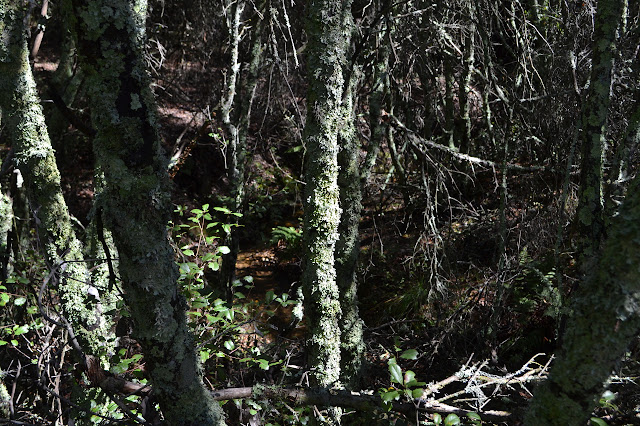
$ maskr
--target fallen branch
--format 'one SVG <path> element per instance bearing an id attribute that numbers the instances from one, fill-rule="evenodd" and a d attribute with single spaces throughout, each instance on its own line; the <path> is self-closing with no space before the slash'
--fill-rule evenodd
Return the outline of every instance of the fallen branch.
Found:
<path id="1" fill-rule="evenodd" d="M 407 402 L 393 401 L 388 407 L 382 400 L 379 395 L 343 390 L 336 390 L 320 388 L 281 388 L 274 386 L 267 386 L 257 385 L 253 387 L 233 388 L 217 390 L 213 392 L 214 399 L 223 400 L 249 398 L 275 400 L 283 401 L 293 405 L 300 406 L 316 405 L 321 406 L 332 406 L 353 409 L 366 412 L 381 410 L 389 410 L 409 416 L 414 416 L 416 412 L 455 414 L 462 417 L 471 411 L 458 408 L 433 400 L 420 398 Z M 504 421 L 511 418 L 512 414 L 505 411 L 488 410 L 479 413 L 484 420 Z"/>
<path id="2" fill-rule="evenodd" d="M 502 164 L 461 153 L 456 150 L 429 140 L 423 138 L 419 136 L 413 131 L 409 129 L 396 117 L 390 114 L 386 114 L 391 120 L 394 127 L 404 132 L 407 136 L 413 150 L 424 159 L 429 159 L 424 149 L 425 146 L 445 152 L 451 156 L 467 162 L 493 168 L 502 168 Z M 543 166 L 532 166 L 526 167 L 511 163 L 507 163 L 505 167 L 509 170 L 514 170 L 523 172 L 542 171 L 549 169 Z"/>
<path id="3" fill-rule="evenodd" d="M 416 412 L 427 413 L 455 414 L 461 417 L 465 416 L 470 412 L 476 412 L 483 420 L 500 422 L 511 421 L 520 415 L 505 411 L 481 409 L 491 400 L 481 390 L 492 385 L 492 396 L 502 387 L 523 386 L 528 383 L 545 379 L 552 357 L 544 364 L 537 363 L 536 358 L 545 354 L 536 354 L 516 372 L 500 376 L 483 371 L 486 362 L 469 365 L 469 362 L 453 375 L 439 382 L 427 385 L 421 397 L 410 400 L 385 403 L 378 394 L 372 391 L 356 392 L 338 389 L 314 388 L 285 388 L 277 386 L 256 385 L 252 387 L 230 388 L 212 391 L 213 398 L 220 401 L 225 400 L 251 398 L 258 400 L 280 401 L 297 406 L 334 406 L 368 412 L 381 410 L 392 411 L 411 417 L 415 416 Z M 109 392 L 128 395 L 135 394 L 144 396 L 149 394 L 151 387 L 128 381 L 101 369 L 96 357 L 86 356 L 87 375 L 92 385 L 97 386 Z M 464 389 L 453 393 L 449 393 L 439 398 L 434 398 L 443 388 L 455 382 L 467 383 Z M 463 409 L 444 402 L 450 400 L 454 403 L 474 401 L 478 408 L 470 409 Z M 467 399 L 455 399 L 465 394 Z"/>

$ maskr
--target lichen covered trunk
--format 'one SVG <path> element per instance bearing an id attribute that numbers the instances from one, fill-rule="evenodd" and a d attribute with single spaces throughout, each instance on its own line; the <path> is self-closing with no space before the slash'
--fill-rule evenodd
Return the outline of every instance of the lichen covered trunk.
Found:
<path id="1" fill-rule="evenodd" d="M 363 326 L 357 303 L 357 267 L 360 248 L 359 231 L 359 224 L 362 206 L 361 201 L 362 197 L 360 181 L 359 165 L 359 157 L 360 147 L 357 139 L 355 125 L 355 111 L 353 105 L 353 81 L 348 92 L 344 97 L 343 109 L 343 123 L 338 134 L 340 147 L 338 162 L 340 169 L 338 177 L 338 185 L 340 189 L 340 204 L 342 211 L 338 229 L 339 238 L 336 244 L 335 263 L 342 315 L 340 320 L 341 340 L 341 381 L 348 389 L 358 389 L 361 376 L 362 364 L 364 355 Z"/>
<path id="2" fill-rule="evenodd" d="M 595 21 L 593 40 L 592 64 L 589 91 L 584 105 L 582 121 L 582 156 L 579 201 L 576 215 L 578 243 L 583 271 L 589 270 L 590 261 L 597 255 L 600 243 L 605 233 L 604 202 L 603 195 L 603 162 L 606 143 L 606 124 L 611 97 L 612 75 L 616 53 L 616 31 L 621 20 L 622 0 L 599 1 Z"/>
<path id="3" fill-rule="evenodd" d="M 169 424 L 192 425 L 215 425 L 224 423 L 220 408 L 203 384 L 201 367 L 186 322 L 186 303 L 177 286 L 178 273 L 166 228 L 170 210 L 169 183 L 165 158 L 161 151 L 155 120 L 155 106 L 144 64 L 143 52 L 146 1 L 90 1 L 74 3 L 74 10 L 79 19 L 79 53 L 87 79 L 87 91 L 92 109 L 92 123 L 97 132 L 94 142 L 96 160 L 104 174 L 104 188 L 97 201 L 104 217 L 104 226 L 111 231 L 119 256 L 119 268 L 124 297 L 134 324 L 133 334 L 143 348 L 146 368 L 164 416 Z"/>
<path id="4" fill-rule="evenodd" d="M 305 167 L 304 228 L 305 252 L 303 282 L 305 297 L 305 312 L 307 316 L 309 333 L 309 363 L 312 370 L 311 376 L 313 385 L 331 387 L 338 385 L 340 377 L 340 334 L 339 323 L 341 312 L 334 260 L 335 249 L 341 212 L 339 204 L 338 171 L 338 131 L 343 122 L 342 113 L 342 101 L 345 82 L 343 74 L 349 42 L 351 19 L 349 1 L 329 0 L 321 0 L 309 2 L 307 27 L 308 43 L 308 81 L 309 85 L 307 101 L 308 112 L 304 132 L 307 150 Z"/>
<path id="5" fill-rule="evenodd" d="M 48 267 L 63 279 L 58 288 L 64 313 L 86 352 L 102 357 L 103 362 L 114 348 L 114 336 L 109 331 L 113 324 L 101 314 L 109 309 L 112 302 L 106 291 L 94 287 L 90 281 L 87 267 L 83 260 L 82 245 L 75 235 L 68 210 L 60 187 L 60 175 L 50 142 L 29 61 L 23 21 L 23 10 L 18 3 L 2 0 L 0 4 L 0 19 L 3 37 L 0 46 L 0 106 L 3 112 L 3 121 L 15 151 L 15 164 L 20 170 L 24 178 L 29 202 L 36 225 L 38 239 Z"/>

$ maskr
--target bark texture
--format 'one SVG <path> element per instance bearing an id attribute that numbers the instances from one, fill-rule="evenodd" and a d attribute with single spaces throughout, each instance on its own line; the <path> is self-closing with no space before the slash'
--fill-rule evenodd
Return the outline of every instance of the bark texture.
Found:
<path id="1" fill-rule="evenodd" d="M 104 216 L 104 224 L 111 232 L 119 254 L 119 268 L 125 300 L 134 323 L 134 336 L 142 346 L 148 372 L 161 408 L 168 424 L 193 425 L 216 425 L 224 423 L 221 410 L 202 383 L 202 371 L 186 322 L 186 302 L 179 292 L 177 284 L 178 272 L 166 228 L 170 206 L 168 177 L 165 158 L 161 151 L 155 120 L 155 106 L 144 64 L 143 51 L 145 33 L 146 1 L 74 1 L 74 11 L 78 19 L 77 33 L 81 62 L 87 78 L 87 91 L 92 107 L 92 122 L 95 129 L 94 153 L 105 178 L 105 188 L 96 201 Z"/>
<path id="2" fill-rule="evenodd" d="M 49 268 L 60 275 L 61 281 L 58 291 L 61 297 L 65 315 L 71 324 L 85 351 L 101 356 L 103 363 L 114 348 L 114 340 L 109 331 L 112 323 L 101 314 L 113 304 L 106 292 L 93 286 L 89 278 L 87 267 L 83 260 L 82 243 L 76 238 L 60 186 L 60 175 L 52 149 L 28 58 L 28 51 L 23 24 L 24 10 L 19 3 L 3 0 L 0 4 L 0 18 L 2 37 L 0 45 L 0 106 L 3 111 L 3 120 L 15 150 L 15 164 L 23 175 L 31 210 L 35 220 L 39 242 Z"/>
<path id="3" fill-rule="evenodd" d="M 579 238 L 578 248 L 582 257 L 581 262 L 585 271 L 589 269 L 588 261 L 597 254 L 600 242 L 605 233 L 604 203 L 603 196 L 603 161 L 606 144 L 606 124 L 611 97 L 612 77 L 616 52 L 616 31 L 621 20 L 622 0 L 607 0 L 598 2 L 593 39 L 592 65 L 589 90 L 583 111 L 582 126 L 582 157 L 579 202 L 576 218 Z"/>
<path id="4" fill-rule="evenodd" d="M 312 386 L 327 387 L 338 386 L 340 377 L 340 330 L 339 325 L 341 310 L 334 261 L 341 211 L 339 204 L 340 193 L 338 186 L 338 130 L 343 123 L 342 106 L 345 82 L 343 73 L 347 58 L 352 22 L 350 10 L 350 1 L 328 0 L 314 0 L 308 4 L 307 34 L 308 38 L 308 79 L 309 85 L 307 102 L 308 112 L 304 133 L 307 151 L 306 158 L 306 183 L 304 201 L 304 227 L 305 253 L 303 283 L 304 288 L 305 312 L 308 320 L 309 340 L 309 363 L 312 370 Z"/>
<path id="5" fill-rule="evenodd" d="M 338 164 L 340 168 L 338 178 L 341 212 L 340 222 L 338 228 L 339 238 L 336 244 L 335 261 L 337 283 L 340 294 L 341 316 L 340 322 L 341 342 L 341 382 L 349 389 L 359 389 L 364 352 L 363 331 L 363 325 L 359 315 L 357 300 L 358 283 L 357 278 L 357 266 L 360 249 L 359 224 L 362 207 L 361 203 L 362 197 L 360 181 L 359 157 L 360 147 L 356 136 L 355 121 L 355 112 L 353 91 L 351 87 L 344 97 L 343 110 L 343 124 L 339 132 L 339 138 L 340 150 L 338 156 Z M 357 84 L 352 80 L 350 87 Z"/>

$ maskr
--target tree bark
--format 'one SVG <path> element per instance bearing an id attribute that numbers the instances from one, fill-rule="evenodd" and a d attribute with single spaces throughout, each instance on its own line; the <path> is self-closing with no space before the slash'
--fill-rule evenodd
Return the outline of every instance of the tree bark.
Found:
<path id="1" fill-rule="evenodd" d="M 611 96 L 614 61 L 616 54 L 616 31 L 621 20 L 622 0 L 605 0 L 598 2 L 593 38 L 592 66 L 589 90 L 583 111 L 582 124 L 582 156 L 579 201 L 576 216 L 579 254 L 583 270 L 588 270 L 590 261 L 598 252 L 602 238 L 605 234 L 604 202 L 603 197 L 603 163 L 606 141 L 606 124 Z"/>
<path id="2" fill-rule="evenodd" d="M 134 324 L 133 334 L 142 346 L 148 373 L 155 390 L 155 394 L 168 424 L 193 425 L 223 425 L 223 412 L 203 385 L 201 368 L 186 321 L 186 302 L 179 292 L 177 284 L 178 272 L 166 228 L 170 209 L 169 180 L 157 130 L 154 101 L 145 68 L 143 54 L 146 12 L 146 1 L 96 1 L 74 2 L 74 10 L 78 20 L 77 30 L 80 57 L 87 80 L 87 91 L 92 108 L 91 115 L 96 134 L 94 144 L 95 159 L 105 175 L 105 187 L 96 203 L 104 215 L 104 224 L 111 232 L 119 254 L 119 268 L 125 300 Z"/>
<path id="3" fill-rule="evenodd" d="M 251 112 L 255 91 L 258 81 L 262 51 L 262 36 L 264 25 L 264 19 L 259 16 L 254 16 L 255 23 L 252 34 L 249 52 L 249 61 L 244 82 L 244 90 L 237 88 L 237 81 L 242 77 L 239 58 L 240 44 L 240 18 L 244 4 L 236 2 L 229 7 L 231 16 L 228 20 L 229 34 L 232 40 L 232 60 L 229 68 L 230 74 L 228 78 L 227 91 L 221 110 L 222 121 L 228 133 L 227 152 L 227 175 L 229 179 L 230 193 L 232 200 L 231 211 L 242 214 L 245 201 L 245 165 L 247 153 L 246 145 L 250 122 Z M 221 282 L 225 289 L 228 302 L 233 298 L 232 284 L 235 279 L 235 272 L 239 247 L 240 236 L 237 227 L 232 227 L 226 243 L 230 249 L 229 253 L 222 258 L 221 277 Z M 238 225 L 239 221 L 237 216 L 233 216 L 234 224 Z M 261 2 L 259 6 L 264 11 L 265 3 Z M 234 102 L 236 113 L 232 115 Z"/>
<path id="4" fill-rule="evenodd" d="M 102 316 L 102 311 L 109 302 L 105 292 L 92 286 L 82 252 L 82 244 L 75 236 L 70 217 L 60 186 L 60 175 L 45 123 L 28 59 L 28 53 L 23 24 L 23 10 L 15 2 L 3 1 L 0 5 L 0 18 L 4 25 L 3 34 L 7 35 L 0 46 L 0 106 L 4 112 L 3 120 L 15 150 L 15 164 L 20 170 L 24 178 L 30 205 L 36 224 L 38 238 L 49 269 L 64 269 L 63 282 L 59 289 L 65 315 L 72 325 L 85 350 L 94 354 L 113 352 L 114 342 L 108 336 L 111 323 Z"/>
<path id="5" fill-rule="evenodd" d="M 341 312 L 334 260 L 341 210 L 339 205 L 338 168 L 338 131 L 343 122 L 342 111 L 343 93 L 345 85 L 344 69 L 346 64 L 352 23 L 350 1 L 330 0 L 314 0 L 308 4 L 307 34 L 308 38 L 308 92 L 307 103 L 308 113 L 304 130 L 304 139 L 307 147 L 305 172 L 306 183 L 304 200 L 304 232 L 305 248 L 303 282 L 305 310 L 308 319 L 309 341 L 309 364 L 312 370 L 311 381 L 313 386 L 328 387 L 338 386 L 340 377 L 340 331 L 339 324 Z M 330 416 L 334 422 L 339 422 L 339 414 L 334 411 Z"/>
<path id="6" fill-rule="evenodd" d="M 359 389 L 364 355 L 363 324 L 360 318 L 357 297 L 358 282 L 357 277 L 357 267 L 360 250 L 359 227 L 362 205 L 362 197 L 359 168 L 359 159 L 360 145 L 356 136 L 354 97 L 356 79 L 352 77 L 349 87 L 343 98 L 343 123 L 338 135 L 340 150 L 338 156 L 339 173 L 338 178 L 341 212 L 340 222 L 338 228 L 339 238 L 336 244 L 335 260 L 336 280 L 340 294 L 341 316 L 340 322 L 341 342 L 341 382 L 349 389 Z"/>
<path id="7" fill-rule="evenodd" d="M 38 239 L 48 268 L 60 278 L 57 290 L 62 302 L 62 309 L 85 353 L 94 354 L 107 369 L 109 357 L 115 352 L 115 338 L 112 318 L 102 314 L 116 307 L 114 293 L 92 281 L 83 254 L 83 245 L 76 237 L 60 185 L 60 175 L 45 123 L 29 61 L 24 24 L 24 10 L 19 2 L 1 1 L 0 6 L 0 21 L 3 25 L 3 42 L 0 46 L 0 106 L 4 112 L 3 118 L 15 151 L 15 163 L 24 177 L 28 200 L 36 225 Z M 74 403 L 82 407 L 91 405 L 89 399 L 95 400 L 93 408 L 95 413 L 106 413 L 105 395 L 98 392 L 91 399 L 81 392 L 75 393 Z M 83 424 L 89 410 L 79 410 L 72 414 L 78 424 Z"/>

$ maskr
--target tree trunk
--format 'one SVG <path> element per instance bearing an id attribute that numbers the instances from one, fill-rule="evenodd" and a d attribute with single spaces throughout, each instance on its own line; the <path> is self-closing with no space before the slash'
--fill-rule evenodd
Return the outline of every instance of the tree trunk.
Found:
<path id="1" fill-rule="evenodd" d="M 240 63 L 238 58 L 240 47 L 240 16 L 244 7 L 242 3 L 235 2 L 229 7 L 231 16 L 228 20 L 229 32 L 232 41 L 232 48 L 230 70 L 225 98 L 222 104 L 221 113 L 223 123 L 228 132 L 227 153 L 227 175 L 229 179 L 230 193 L 232 200 L 231 210 L 236 213 L 242 213 L 245 200 L 245 164 L 247 153 L 246 143 L 249 129 L 252 105 L 255 91 L 258 81 L 260 65 L 262 54 L 262 35 L 264 24 L 263 19 L 257 13 L 252 21 L 256 21 L 252 35 L 251 46 L 249 52 L 249 62 L 243 90 L 237 89 L 237 81 L 241 76 Z M 235 273 L 237 258 L 239 251 L 239 233 L 237 227 L 232 227 L 226 243 L 230 249 L 229 253 L 223 256 L 220 274 L 222 284 L 225 288 L 227 300 L 231 301 L 233 297 L 232 285 L 235 278 Z M 239 224 L 238 216 L 233 216 L 235 224 Z M 265 10 L 265 3 L 261 2 L 261 10 Z M 231 113 L 234 108 L 234 102 L 236 106 L 233 118 Z"/>
<path id="2" fill-rule="evenodd" d="M 583 111 L 582 124 L 582 151 L 581 178 L 578 207 L 576 216 L 579 254 L 581 255 L 580 261 L 584 271 L 588 270 L 590 261 L 598 252 L 605 230 L 603 191 L 603 163 L 606 141 L 606 123 L 611 96 L 613 67 L 616 54 L 616 31 L 621 19 L 622 0 L 606 0 L 598 2 L 593 38 L 592 66 L 589 90 Z"/>
<path id="3" fill-rule="evenodd" d="M 193 425 L 217 425 L 223 423 L 222 411 L 203 384 L 201 368 L 186 321 L 186 302 L 179 292 L 177 284 L 178 272 L 166 228 L 170 210 L 169 179 L 157 132 L 153 95 L 150 89 L 143 56 L 146 1 L 125 2 L 90 1 L 73 3 L 78 20 L 79 53 L 87 80 L 87 90 L 92 109 L 92 123 L 97 132 L 94 142 L 95 158 L 105 177 L 105 188 L 96 201 L 104 216 L 104 224 L 111 232 L 119 254 L 119 268 L 124 296 L 134 324 L 133 334 L 142 346 L 148 373 L 155 390 L 155 394 L 168 424 Z"/>
<path id="4" fill-rule="evenodd" d="M 6 36 L 0 46 L 0 106 L 4 112 L 3 118 L 15 151 L 15 163 L 24 177 L 27 195 L 36 225 L 38 239 L 49 270 L 61 279 L 57 290 L 62 302 L 63 311 L 85 353 L 97 356 L 106 369 L 109 358 L 115 351 L 115 339 L 112 318 L 102 314 L 114 308 L 115 300 L 112 292 L 92 282 L 82 251 L 84 246 L 75 236 L 70 216 L 60 186 L 60 176 L 40 105 L 28 57 L 28 51 L 25 36 L 23 9 L 18 2 L 0 2 L 0 19 Z M 83 407 L 91 405 L 89 400 L 82 395 L 73 402 Z M 77 412 L 76 423 L 87 416 L 89 409 Z M 93 412 L 106 414 L 106 407 L 98 403 Z M 95 395 L 94 401 L 104 401 L 105 395 Z"/>
<path id="5" fill-rule="evenodd" d="M 338 182 L 340 196 L 341 216 L 338 228 L 339 238 L 336 244 L 335 260 L 336 272 L 336 280 L 340 294 L 340 302 L 342 314 L 340 322 L 341 340 L 341 382 L 349 389 L 358 389 L 361 376 L 362 364 L 364 356 L 363 326 L 357 303 L 357 267 L 360 250 L 359 227 L 362 205 L 361 206 L 362 195 L 360 183 L 359 162 L 360 145 L 357 138 L 355 123 L 354 91 L 357 79 L 353 77 L 348 90 L 343 99 L 343 122 L 338 135 L 340 150 L 338 156 L 339 173 Z"/>
<path id="6" fill-rule="evenodd" d="M 585 424 L 603 391 L 605 383 L 629 344 L 640 329 L 640 250 L 638 246 L 640 239 L 640 179 L 636 178 L 619 213 L 614 219 L 600 259 L 595 268 L 581 285 L 574 297 L 573 313 L 567 324 L 563 340 L 563 346 L 552 368 L 548 381 L 535 391 L 525 424 L 540 426 L 547 425 L 574 425 Z"/>
<path id="7" fill-rule="evenodd" d="M 309 365 L 312 370 L 311 379 L 313 386 L 326 387 L 338 386 L 340 377 L 340 334 L 339 323 L 341 312 L 334 259 L 340 216 L 338 177 L 338 131 L 343 122 L 342 111 L 343 93 L 345 85 L 343 70 L 346 64 L 352 24 L 350 1 L 330 0 L 316 0 L 309 3 L 307 28 L 308 42 L 308 92 L 307 103 L 308 113 L 304 130 L 307 151 L 305 168 L 306 182 L 304 201 L 304 229 L 305 251 L 303 280 L 305 309 L 309 334 Z M 339 422 L 339 413 L 333 412 L 330 416 L 335 422 Z"/>

